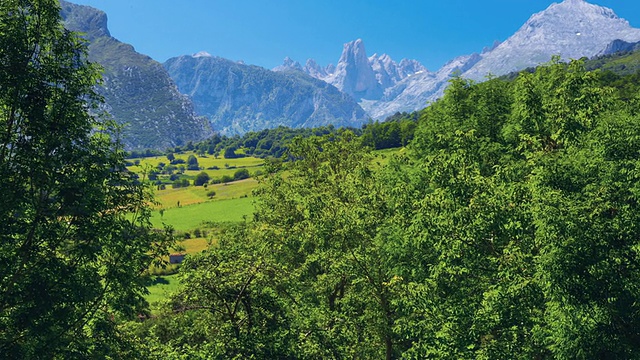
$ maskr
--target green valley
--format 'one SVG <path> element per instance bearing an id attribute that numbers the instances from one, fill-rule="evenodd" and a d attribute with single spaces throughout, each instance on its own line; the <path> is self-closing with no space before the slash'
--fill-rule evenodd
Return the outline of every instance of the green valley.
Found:
<path id="1" fill-rule="evenodd" d="M 482 52 L 447 63 L 441 72 L 432 73 L 417 62 L 394 63 L 388 55 L 366 56 L 362 40 L 346 44 L 338 66 L 321 67 L 311 60 L 304 67 L 288 58 L 278 74 L 263 68 L 217 58 L 203 52 L 178 59 L 183 85 L 197 88 L 202 101 L 214 94 L 221 103 L 209 109 L 233 136 L 214 133 L 194 114 L 186 97 L 179 95 L 158 64 L 108 35 L 105 13 L 55 0 L 5 0 L 0 3 L 0 221 L 0 358 L 30 359 L 640 359 L 640 51 L 640 43 L 613 42 L 629 51 L 567 62 L 558 56 L 539 66 L 478 82 L 458 75 L 477 73 L 488 66 L 510 69 L 508 54 L 529 39 L 542 47 L 545 33 L 552 39 L 571 39 L 570 50 L 599 45 L 611 34 L 640 35 L 610 10 L 578 0 L 567 0 L 535 15 L 514 37 Z M 356 129 L 330 125 L 294 129 L 278 125 L 313 111 L 312 124 L 321 124 L 329 102 L 344 110 L 341 124 L 361 124 L 362 115 L 353 98 L 320 78 L 309 79 L 308 71 L 347 89 L 371 109 L 376 97 L 423 101 L 426 87 L 438 98 L 419 111 L 397 112 L 383 121 L 372 119 Z M 265 129 L 244 104 L 257 102 L 262 111 L 280 116 Z M 561 27 L 567 22 L 577 26 L 601 26 L 606 36 Z M 256 82 L 273 91 L 254 98 L 249 86 Z M 123 138 L 122 118 L 129 118 L 133 136 Z M 517 53 L 519 57 L 544 56 L 533 47 Z M 211 79 L 191 67 L 217 70 Z M 441 96 L 428 84 L 447 84 Z M 387 114 L 400 106 L 377 109 Z M 296 87 L 299 81 L 311 82 L 309 87 Z M 84 38 L 68 29 L 85 30 Z M 212 89 L 197 86 L 209 81 Z"/>

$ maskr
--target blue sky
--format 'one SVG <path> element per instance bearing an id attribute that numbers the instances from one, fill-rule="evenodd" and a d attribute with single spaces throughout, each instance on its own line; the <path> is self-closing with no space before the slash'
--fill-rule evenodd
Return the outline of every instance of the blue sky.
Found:
<path id="1" fill-rule="evenodd" d="M 162 62 L 171 57 L 205 51 L 217 56 L 270 68 L 280 65 L 286 55 L 302 63 L 312 57 L 320 64 L 337 63 L 344 43 L 359 38 L 363 39 L 368 55 L 386 53 L 398 62 L 403 58 L 417 59 L 431 70 L 436 70 L 453 57 L 481 51 L 496 40 L 504 40 L 516 31 L 534 13 L 543 10 L 555 1 L 548 0 L 348 0 L 156 0 L 70 0 L 75 3 L 89 5 L 105 11 L 108 15 L 111 34 L 120 40 L 132 44 L 136 50 Z M 590 2 L 611 8 L 635 27 L 640 27 L 640 0 L 598 0 Z"/>

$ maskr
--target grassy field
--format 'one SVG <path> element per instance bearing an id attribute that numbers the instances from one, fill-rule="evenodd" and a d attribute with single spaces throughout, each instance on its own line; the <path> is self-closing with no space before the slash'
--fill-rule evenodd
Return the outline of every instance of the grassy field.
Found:
<path id="1" fill-rule="evenodd" d="M 382 167 L 388 164 L 391 158 L 396 155 L 400 155 L 406 153 L 406 148 L 397 148 L 378 150 L 373 151 L 372 153 L 374 157 L 373 161 L 376 166 Z"/>
<path id="2" fill-rule="evenodd" d="M 254 209 L 253 202 L 253 198 L 249 197 L 205 202 L 192 205 L 169 208 L 163 211 L 162 216 L 159 211 L 153 211 L 151 219 L 152 225 L 157 228 L 162 228 L 162 223 L 173 226 L 177 231 L 189 231 L 202 225 L 203 222 L 238 222 L 243 221 L 244 217 L 250 217 Z"/>
<path id="3" fill-rule="evenodd" d="M 151 304 L 163 300 L 167 299 L 169 295 L 177 290 L 181 285 L 177 275 L 169 275 L 167 276 L 156 276 L 152 285 L 148 287 L 149 293 L 145 298 Z"/>
<path id="4" fill-rule="evenodd" d="M 186 162 L 190 155 L 196 156 L 200 170 L 185 170 L 183 175 L 189 178 L 193 178 L 199 173 L 204 171 L 213 179 L 218 179 L 225 175 L 229 176 L 233 176 L 235 172 L 242 168 L 246 168 L 252 176 L 260 171 L 264 163 L 263 159 L 252 157 L 248 157 L 233 159 L 216 158 L 208 155 L 199 156 L 193 152 L 187 152 L 180 154 L 174 154 L 175 158 L 184 160 Z M 156 169 L 161 162 L 168 166 L 170 163 L 166 156 L 151 157 L 136 159 L 129 159 L 134 165 L 128 167 L 130 171 L 142 175 L 152 169 Z M 159 175 L 159 179 L 168 182 L 169 175 Z M 186 168 L 187 164 L 181 164 Z"/>
<path id="5" fill-rule="evenodd" d="M 202 237 L 198 238 L 194 238 L 185 240 L 180 242 L 179 245 L 183 247 L 185 254 L 190 254 L 197 253 L 201 252 L 209 247 L 209 239 Z"/>
<path id="6" fill-rule="evenodd" d="M 206 189 L 202 186 L 192 186 L 174 189 L 170 188 L 155 191 L 155 197 L 159 204 L 159 208 L 167 209 L 177 207 L 179 201 L 181 206 L 191 205 L 211 201 L 207 195 L 208 192 L 214 190 L 216 194 L 213 199 L 214 201 L 223 200 L 227 200 L 251 195 L 251 193 L 258 185 L 257 180 L 252 178 L 223 184 L 209 184 Z"/>
<path id="7" fill-rule="evenodd" d="M 239 222 L 250 218 L 254 210 L 253 199 L 250 194 L 258 185 L 257 180 L 252 178 L 223 184 L 209 184 L 206 189 L 202 186 L 192 186 L 174 189 L 168 186 L 165 190 L 155 190 L 155 198 L 158 203 L 151 219 L 153 226 L 159 228 L 164 224 L 170 225 L 179 232 L 194 234 L 194 230 L 207 231 L 206 236 L 183 240 L 178 243 L 183 253 L 192 254 L 203 251 L 216 241 L 216 227 L 210 223 Z M 213 179 L 226 174 L 232 176 L 237 168 L 244 167 L 248 168 L 252 174 L 260 169 L 264 160 L 253 158 L 229 159 L 216 159 L 212 157 L 198 157 L 200 167 L 209 167 L 218 166 L 220 170 L 205 170 Z M 176 291 L 181 286 L 176 275 L 156 276 L 156 282 L 148 288 L 151 293 L 146 297 L 150 304 L 167 298 L 170 293 Z M 374 151 L 374 167 L 381 167 L 387 164 L 394 155 L 402 153 L 405 149 L 396 149 Z M 142 158 L 139 166 L 131 166 L 130 170 L 140 173 L 146 168 L 156 167 L 161 162 L 169 163 L 166 157 Z M 170 265 L 168 269 L 170 273 L 178 270 L 179 265 Z M 182 158 L 186 160 L 189 154 L 176 154 L 176 158 Z M 200 171 L 186 171 L 185 174 L 194 176 Z M 211 199 L 206 195 L 213 190 L 217 194 Z M 285 177 L 290 174 L 285 171 Z"/>

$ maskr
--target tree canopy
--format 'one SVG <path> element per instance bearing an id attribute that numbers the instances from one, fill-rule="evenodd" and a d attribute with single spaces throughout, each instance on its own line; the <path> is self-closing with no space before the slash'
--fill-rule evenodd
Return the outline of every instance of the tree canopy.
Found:
<path id="1" fill-rule="evenodd" d="M 87 61 L 83 42 L 61 27 L 56 0 L 7 0 L 0 3 L 0 139 L 1 202 L 0 247 L 0 353 L 19 358 L 247 358 L 566 359 L 640 359 L 640 133 L 636 76 L 620 77 L 586 70 L 583 61 L 553 62 L 509 80 L 496 78 L 480 83 L 454 77 L 443 98 L 422 112 L 417 123 L 401 114 L 397 121 L 366 126 L 360 139 L 350 130 L 326 129 L 316 136 L 295 137 L 280 128 L 287 143 L 274 141 L 273 132 L 255 133 L 243 139 L 245 148 L 284 154 L 290 162 L 266 162 L 252 220 L 222 229 L 215 245 L 185 259 L 179 275 L 184 286 L 167 300 L 155 316 L 139 321 L 129 321 L 145 312 L 143 274 L 155 254 L 165 249 L 161 234 L 149 232 L 149 194 L 124 167 L 124 154 L 117 142 L 117 132 L 102 114 L 94 89 L 99 78 L 97 69 Z M 399 142 L 407 146 L 385 165 L 378 164 L 370 150 Z M 201 153 L 235 148 L 240 144 L 218 141 L 186 146 Z M 188 164 L 197 167 L 195 156 Z"/>
<path id="2" fill-rule="evenodd" d="M 291 163 L 275 163 L 265 171 L 269 174 L 258 193 L 257 211 L 252 222 L 223 236 L 218 246 L 188 260 L 185 290 L 174 296 L 172 312 L 141 326 L 138 333 L 155 340 L 162 325 L 171 318 L 195 325 L 194 318 L 207 319 L 198 336 L 170 339 L 186 353 L 204 357 L 263 356 L 285 358 L 445 358 L 457 359 L 534 358 L 581 359 L 604 358 L 637 358 L 640 351 L 640 283 L 638 181 L 640 130 L 637 112 L 596 72 L 586 71 L 581 60 L 565 64 L 555 61 L 532 72 L 523 72 L 515 80 L 491 79 L 480 84 L 455 77 L 445 96 L 423 112 L 408 150 L 380 169 L 350 131 L 316 138 L 297 139 L 290 144 Z"/>
<path id="3" fill-rule="evenodd" d="M 80 38 L 62 27 L 57 0 L 7 0 L 0 3 L 0 110 L 0 189 L 3 199 L 0 203 L 0 331 L 0 353 L 16 358 L 102 358 L 133 351 L 117 326 L 117 319 L 130 318 L 144 311 L 145 279 L 142 275 L 155 254 L 162 249 L 163 242 L 149 231 L 148 193 L 125 168 L 123 152 L 117 138 L 117 128 L 99 112 L 100 97 L 94 92 L 100 78 L 98 69 L 87 61 L 85 44 Z"/>

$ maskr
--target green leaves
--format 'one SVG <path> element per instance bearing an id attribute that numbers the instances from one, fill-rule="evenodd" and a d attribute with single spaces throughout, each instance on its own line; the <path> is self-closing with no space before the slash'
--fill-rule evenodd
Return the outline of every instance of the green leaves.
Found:
<path id="1" fill-rule="evenodd" d="M 0 170 L 4 175 L 0 187 L 4 199 L 0 207 L 3 223 L 0 227 L 0 352 L 21 358 L 88 357 L 105 357 L 124 347 L 114 322 L 116 318 L 133 316 L 144 311 L 144 280 L 142 273 L 158 250 L 164 250 L 162 235 L 150 234 L 148 192 L 125 170 L 123 153 L 117 141 L 117 129 L 96 111 L 100 98 L 94 91 L 100 77 L 96 67 L 87 62 L 84 43 L 61 27 L 58 1 L 9 1 L 0 4 L 0 43 L 9 50 L 2 52 L 0 64 Z"/>
<path id="2" fill-rule="evenodd" d="M 521 76 L 512 84 L 496 78 L 479 85 L 455 78 L 445 97 L 424 111 L 406 155 L 394 157 L 385 168 L 371 167 L 371 157 L 349 131 L 318 138 L 294 139 L 287 162 L 272 165 L 259 191 L 254 221 L 241 232 L 229 234 L 219 247 L 193 260 L 185 278 L 187 289 L 173 302 L 187 309 L 189 305 L 206 304 L 198 324 L 206 323 L 198 335 L 186 340 L 174 336 L 176 346 L 192 349 L 202 335 L 215 350 L 206 354 L 230 357 L 253 353 L 273 357 L 316 358 L 449 358 L 453 359 L 552 358 L 636 358 L 639 351 L 640 260 L 639 256 L 640 128 L 636 118 L 577 61 L 567 65 L 556 63 Z M 191 309 L 177 318 L 187 320 Z M 263 319 L 261 328 L 252 327 L 259 319 Z"/>

